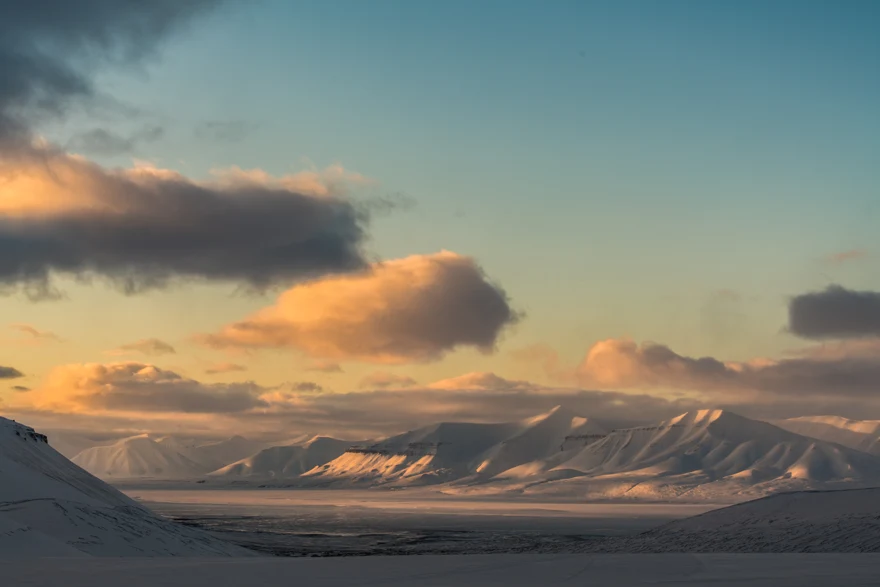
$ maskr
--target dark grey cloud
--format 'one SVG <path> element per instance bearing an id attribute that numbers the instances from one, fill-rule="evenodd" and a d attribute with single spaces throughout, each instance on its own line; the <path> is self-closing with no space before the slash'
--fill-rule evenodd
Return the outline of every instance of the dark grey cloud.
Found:
<path id="1" fill-rule="evenodd" d="M 822 291 L 798 295 L 791 300 L 789 306 L 789 329 L 793 334 L 810 339 L 838 339 L 880 336 L 880 292 L 850 290 L 837 285 L 833 285 Z"/>
<path id="2" fill-rule="evenodd" d="M 195 128 L 195 136 L 200 139 L 213 142 L 239 142 L 245 139 L 252 132 L 257 128 L 257 125 L 240 120 L 228 121 L 215 121 L 204 121 Z"/>
<path id="3" fill-rule="evenodd" d="M 94 129 L 87 132 L 75 135 L 66 146 L 67 150 L 93 155 L 121 155 L 135 153 L 139 145 L 160 139 L 164 134 L 164 128 L 157 126 L 146 126 L 139 130 L 125 136 L 103 128 Z"/>
<path id="4" fill-rule="evenodd" d="M 29 391 L 32 389 L 31 388 L 24 386 L 19 385 L 11 386 L 14 391 L 24 392 Z"/>
<path id="5" fill-rule="evenodd" d="M 0 0 L 0 79 L 0 140 L 28 139 L 32 117 L 61 113 L 74 98 L 86 98 L 95 94 L 92 78 L 94 71 L 103 65 L 135 62 L 146 56 L 170 33 L 195 15 L 218 4 L 218 0 L 154 0 L 147 2 L 135 0 L 34 0 L 23 2 L 16 0 Z"/>
<path id="6" fill-rule="evenodd" d="M 4 366 L 0 366 L 0 379 L 12 379 L 24 377 L 24 374 L 19 370 L 12 367 Z"/>
<path id="7" fill-rule="evenodd" d="M 0 203 L 0 295 L 20 290 L 33 299 L 57 299 L 61 294 L 51 283 L 55 273 L 85 280 L 95 277 L 106 278 L 129 295 L 188 279 L 233 282 L 260 289 L 318 275 L 364 267 L 362 247 L 368 211 L 332 194 L 316 197 L 284 183 L 251 177 L 230 181 L 199 182 L 171 173 L 107 170 L 48 145 L 33 143 L 33 121 L 49 115 L 61 115 L 73 100 L 87 100 L 95 97 L 94 73 L 102 67 L 135 63 L 151 53 L 170 33 L 219 1 L 211 0 L 82 0 L 75 2 L 66 0 L 0 1 L 0 176 L 29 180 L 28 186 L 40 185 L 38 200 L 24 205 L 14 199 Z M 107 131 L 86 138 L 100 148 L 126 147 Z M 14 183 L 6 187 L 15 196 Z"/>

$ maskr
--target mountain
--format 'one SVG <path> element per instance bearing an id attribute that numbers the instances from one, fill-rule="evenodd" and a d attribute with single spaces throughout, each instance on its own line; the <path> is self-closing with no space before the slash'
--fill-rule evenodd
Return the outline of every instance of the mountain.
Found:
<path id="1" fill-rule="evenodd" d="M 835 416 L 808 416 L 774 421 L 773 423 L 782 428 L 799 434 L 842 445 L 880 456 L 880 420 L 853 420 Z"/>
<path id="2" fill-rule="evenodd" d="M 880 501 L 880 487 L 853 490 L 796 492 L 779 494 L 711 511 L 700 515 L 666 524 L 635 537 L 613 539 L 586 546 L 586 550 L 610 552 L 764 553 L 876 552 L 880 552 L 880 521 L 877 516 L 877 505 Z"/>
<path id="3" fill-rule="evenodd" d="M 604 438 L 588 445 L 552 469 L 541 479 L 533 478 L 515 488 L 529 493 L 590 496 L 594 497 L 656 499 L 682 498 L 705 500 L 740 500 L 784 490 L 862 485 L 880 482 L 880 458 L 841 446 L 796 434 L 764 422 L 753 420 L 723 410 L 697 410 L 651 426 L 614 430 Z"/>
<path id="4" fill-rule="evenodd" d="M 254 454 L 266 446 L 265 444 L 237 435 L 225 440 L 208 442 L 192 440 L 184 440 L 171 436 L 159 438 L 156 442 L 164 447 L 180 454 L 199 465 L 206 471 L 212 471 L 220 468 Z"/>
<path id="5" fill-rule="evenodd" d="M 422 485 L 467 480 L 477 483 L 490 480 L 499 473 L 539 462 L 568 448 L 564 444 L 581 442 L 581 437 L 604 430 L 601 426 L 558 406 L 547 413 L 520 422 L 492 424 L 446 422 L 422 428 L 386 439 L 372 445 L 351 448 L 338 458 L 303 475 L 301 480 L 308 485 L 353 486 L 396 485 Z"/>
<path id="6" fill-rule="evenodd" d="M 263 449 L 257 453 L 221 468 L 211 474 L 212 476 L 235 477 L 278 478 L 296 477 L 314 468 L 333 460 L 341 455 L 354 443 L 329 437 L 316 436 L 306 441 L 284 446 L 276 446 Z"/>
<path id="7" fill-rule="evenodd" d="M 26 426 L 11 420 L 0 418 L 0 554 L 20 556 L 63 556 L 86 555 L 112 556 L 246 556 L 254 553 L 216 539 L 202 531 L 177 524 L 155 515 L 118 491 L 80 468 L 49 446 L 47 437 Z"/>
<path id="8" fill-rule="evenodd" d="M 862 486 L 880 482 L 880 457 L 784 430 L 776 426 L 719 410 L 699 410 L 648 426 L 614 429 L 557 407 L 547 413 L 523 421 L 504 424 L 441 423 L 390 438 L 370 446 L 351 448 L 339 457 L 304 474 L 299 480 L 306 486 L 353 487 L 383 486 L 388 487 L 440 484 L 445 493 L 484 495 L 512 493 L 564 498 L 738 501 L 783 490 Z"/>
<path id="9" fill-rule="evenodd" d="M 100 446 L 87 449 L 73 458 L 73 462 L 96 476 L 103 478 L 126 478 L 153 477 L 166 479 L 192 477 L 206 473 L 212 469 L 187 457 L 165 443 L 156 442 L 146 435 L 141 435 L 120 440 L 108 446 Z"/>

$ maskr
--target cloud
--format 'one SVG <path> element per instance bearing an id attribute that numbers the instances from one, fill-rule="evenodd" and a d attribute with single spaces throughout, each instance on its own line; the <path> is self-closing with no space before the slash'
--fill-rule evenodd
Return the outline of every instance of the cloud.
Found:
<path id="1" fill-rule="evenodd" d="M 297 383 L 290 384 L 290 388 L 296 391 L 300 392 L 317 393 L 322 392 L 324 388 L 320 385 L 314 382 L 307 381 L 295 382 Z"/>
<path id="2" fill-rule="evenodd" d="M 71 275 L 83 279 L 99 276 L 107 279 L 128 294 L 164 287 L 176 280 L 194 279 L 206 281 L 239 282 L 258 290 L 327 273 L 357 270 L 365 265 L 361 249 L 367 215 L 350 200 L 330 194 L 312 195 L 285 187 L 289 182 L 320 191 L 331 190 L 329 185 L 311 185 L 312 179 L 273 178 L 260 173 L 231 173 L 198 183 L 172 171 L 148 167 L 109 171 L 87 161 L 49 148 L 35 147 L 0 160 L 0 177 L 4 198 L 0 199 L 0 247 L 10 252 L 0 263 L 0 285 L 23 287 L 37 297 L 51 291 L 51 274 Z"/>
<path id="3" fill-rule="evenodd" d="M 445 251 L 431 255 L 416 255 L 401 259 L 374 264 L 369 270 L 345 276 L 329 277 L 295 286 L 281 295 L 274 306 L 263 309 L 247 319 L 227 326 L 218 333 L 200 338 L 204 343 L 217 348 L 233 347 L 252 348 L 295 348 L 315 358 L 357 360 L 376 363 L 398 363 L 434 361 L 456 348 L 468 346 L 491 353 L 505 327 L 516 322 L 520 316 L 511 308 L 505 291 L 490 282 L 472 258 Z"/>
<path id="4" fill-rule="evenodd" d="M 151 53 L 169 34 L 198 14 L 220 3 L 212 0 L 159 0 L 151 2 L 124 3 L 89 0 L 72 3 L 65 0 L 47 0 L 37 3 L 23 3 L 12 0 L 0 0 L 0 68 L 4 74 L 0 86 L 0 141 L 13 141 L 28 137 L 32 120 L 59 113 L 73 100 L 92 97 L 96 94 L 92 80 L 96 70 L 107 65 L 136 63 Z"/>
<path id="5" fill-rule="evenodd" d="M 55 274 L 85 280 L 97 277 L 108 280 L 129 295 L 184 280 L 231 282 L 259 290 L 325 274 L 361 269 L 366 265 L 362 248 L 368 220 L 368 206 L 358 205 L 342 196 L 345 187 L 364 178 L 334 166 L 327 172 L 314 171 L 277 178 L 260 171 L 227 170 L 206 181 L 196 181 L 169 170 L 143 166 L 126 169 L 106 169 L 36 138 L 33 123 L 63 114 L 73 102 L 94 100 L 97 95 L 93 80 L 103 67 L 136 65 L 176 29 L 219 2 L 211 0 L 161 0 L 130 3 L 95 0 L 46 0 L 35 4 L 0 0 L 0 141 L 0 247 L 5 253 L 0 262 L 0 294 L 22 292 L 31 299 L 57 299 L 61 294 L 53 284 Z M 92 147 L 115 149 L 126 146 L 105 130 L 79 137 Z M 156 133 L 148 128 L 140 138 L 148 138 Z"/>
<path id="6" fill-rule="evenodd" d="M 429 385 L 428 389 L 449 390 L 469 390 L 492 391 L 524 391 L 535 390 L 539 387 L 531 382 L 523 381 L 509 380 L 489 372 L 473 372 L 435 382 Z"/>
<path id="7" fill-rule="evenodd" d="M 213 365 L 206 368 L 204 372 L 207 374 L 219 374 L 235 372 L 243 372 L 248 370 L 246 366 L 238 364 L 226 362 L 222 362 Z"/>
<path id="8" fill-rule="evenodd" d="M 214 142 L 238 142 L 242 141 L 252 132 L 256 129 L 257 125 L 240 120 L 224 121 L 213 120 L 203 122 L 197 125 L 194 133 L 197 138 Z"/>
<path id="9" fill-rule="evenodd" d="M 825 258 L 825 261 L 834 264 L 840 264 L 852 261 L 856 261 L 864 259 L 870 255 L 866 250 L 860 249 L 855 249 L 832 254 Z"/>
<path id="10" fill-rule="evenodd" d="M 125 344 L 107 353 L 113 355 L 121 355 L 135 353 L 139 353 L 150 356 L 158 356 L 168 354 L 175 354 L 176 350 L 172 345 L 156 338 L 148 338 Z"/>
<path id="11" fill-rule="evenodd" d="M 865 398 L 880 394 L 880 355 L 823 358 L 809 357 L 777 360 L 757 359 L 747 362 L 724 362 L 712 357 L 697 358 L 680 355 L 664 345 L 649 343 L 639 345 L 628 339 L 608 339 L 594 344 L 574 373 L 581 385 L 618 389 L 676 389 L 710 393 L 712 397 L 739 403 L 746 401 L 762 402 L 787 397 Z"/>
<path id="12" fill-rule="evenodd" d="M 0 366 L 0 379 L 12 379 L 24 377 L 24 374 L 19 370 L 12 367 Z"/>
<path id="13" fill-rule="evenodd" d="M 148 364 L 129 362 L 125 363 L 65 365 L 52 370 L 45 384 L 21 396 L 26 404 L 41 410 L 65 413 L 114 412 L 155 412 L 196 414 L 241 412 L 266 405 L 258 396 L 265 390 L 252 383 L 206 384 Z"/>
<path id="14" fill-rule="evenodd" d="M 164 134 L 164 128 L 150 124 L 127 136 L 123 136 L 107 129 L 99 128 L 75 135 L 66 146 L 67 149 L 79 153 L 98 155 L 115 155 L 130 154 L 136 151 L 139 144 L 159 140 Z"/>
<path id="15" fill-rule="evenodd" d="M 833 285 L 822 291 L 803 294 L 795 297 L 789 302 L 789 330 L 795 335 L 810 339 L 838 339 L 880 336 L 880 293 L 869 291 L 856 291 Z"/>
<path id="16" fill-rule="evenodd" d="M 363 389 L 380 389 L 410 387 L 416 385 L 417 381 L 411 377 L 399 375 L 393 373 L 382 371 L 377 371 L 369 374 L 362 378 L 358 386 Z"/>
<path id="17" fill-rule="evenodd" d="M 43 342 L 45 341 L 56 342 L 63 342 L 61 338 L 56 334 L 50 331 L 42 331 L 31 325 L 27 324 L 11 324 L 10 328 L 18 331 L 30 336 L 32 339 Z"/>
<path id="18" fill-rule="evenodd" d="M 340 364 L 332 361 L 313 361 L 306 367 L 306 371 L 321 372 L 330 374 L 335 373 L 342 373 L 343 370 Z"/>
<path id="19" fill-rule="evenodd" d="M 15 391 L 23 392 L 32 390 L 31 389 L 31 388 L 24 386 L 19 385 L 15 385 L 11 388 Z"/>

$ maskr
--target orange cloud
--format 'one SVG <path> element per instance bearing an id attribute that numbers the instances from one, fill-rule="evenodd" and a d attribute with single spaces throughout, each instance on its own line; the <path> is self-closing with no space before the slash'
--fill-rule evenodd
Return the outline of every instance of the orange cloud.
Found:
<path id="1" fill-rule="evenodd" d="M 129 362 L 105 364 L 74 364 L 57 367 L 50 372 L 44 384 L 33 390 L 21 394 L 16 401 L 23 406 L 48 411 L 67 413 L 123 412 L 133 413 L 148 412 L 187 413 L 224 413 L 239 412 L 267 405 L 259 397 L 263 389 L 252 383 L 220 384 L 206 384 L 148 364 Z"/>
<path id="2" fill-rule="evenodd" d="M 848 397 L 867 397 L 875 394 L 880 387 L 880 355 L 829 356 L 818 358 L 814 356 L 777 360 L 759 358 L 744 362 L 724 362 L 712 357 L 694 358 L 678 354 L 664 345 L 649 343 L 639 345 L 629 339 L 608 339 L 594 344 L 576 370 L 575 377 L 581 385 L 609 389 L 674 389 L 704 392 L 735 392 L 739 394 L 750 394 L 755 399 L 779 398 L 783 396 Z"/>
<path id="3" fill-rule="evenodd" d="M 274 306 L 263 309 L 246 320 L 229 325 L 216 334 L 201 337 L 200 341 L 217 348 L 239 347 L 250 348 L 295 348 L 315 358 L 357 360 L 376 363 L 432 362 L 457 347 L 470 346 L 491 353 L 504 327 L 517 321 L 518 316 L 510 306 L 505 292 L 490 282 L 472 258 L 444 251 L 431 255 L 418 255 L 375 264 L 367 271 L 350 275 L 327 277 L 295 286 L 282 294 Z"/>
<path id="4" fill-rule="evenodd" d="M 538 386 L 526 381 L 509 380 L 489 372 L 473 372 L 435 382 L 429 385 L 427 388 L 441 390 L 470 390 L 493 391 L 537 390 Z"/>

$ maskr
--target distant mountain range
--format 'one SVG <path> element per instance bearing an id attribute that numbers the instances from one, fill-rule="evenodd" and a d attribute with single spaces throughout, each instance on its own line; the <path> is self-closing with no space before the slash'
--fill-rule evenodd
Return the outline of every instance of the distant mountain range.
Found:
<path id="1" fill-rule="evenodd" d="M 109 479 L 155 478 L 160 479 L 205 478 L 210 484 L 247 480 L 275 485 L 314 488 L 399 488 L 432 485 L 449 494 L 488 495 L 531 495 L 552 498 L 739 501 L 787 490 L 862 487 L 880 483 L 880 422 L 848 420 L 831 416 L 809 417 L 767 422 L 749 419 L 727 411 L 703 409 L 644 426 L 621 428 L 559 408 L 521 421 L 495 424 L 444 422 L 375 441 L 356 442 L 320 436 L 297 439 L 279 446 L 268 446 L 239 437 L 211 443 L 139 436 L 82 451 L 72 460 L 97 476 Z"/>

